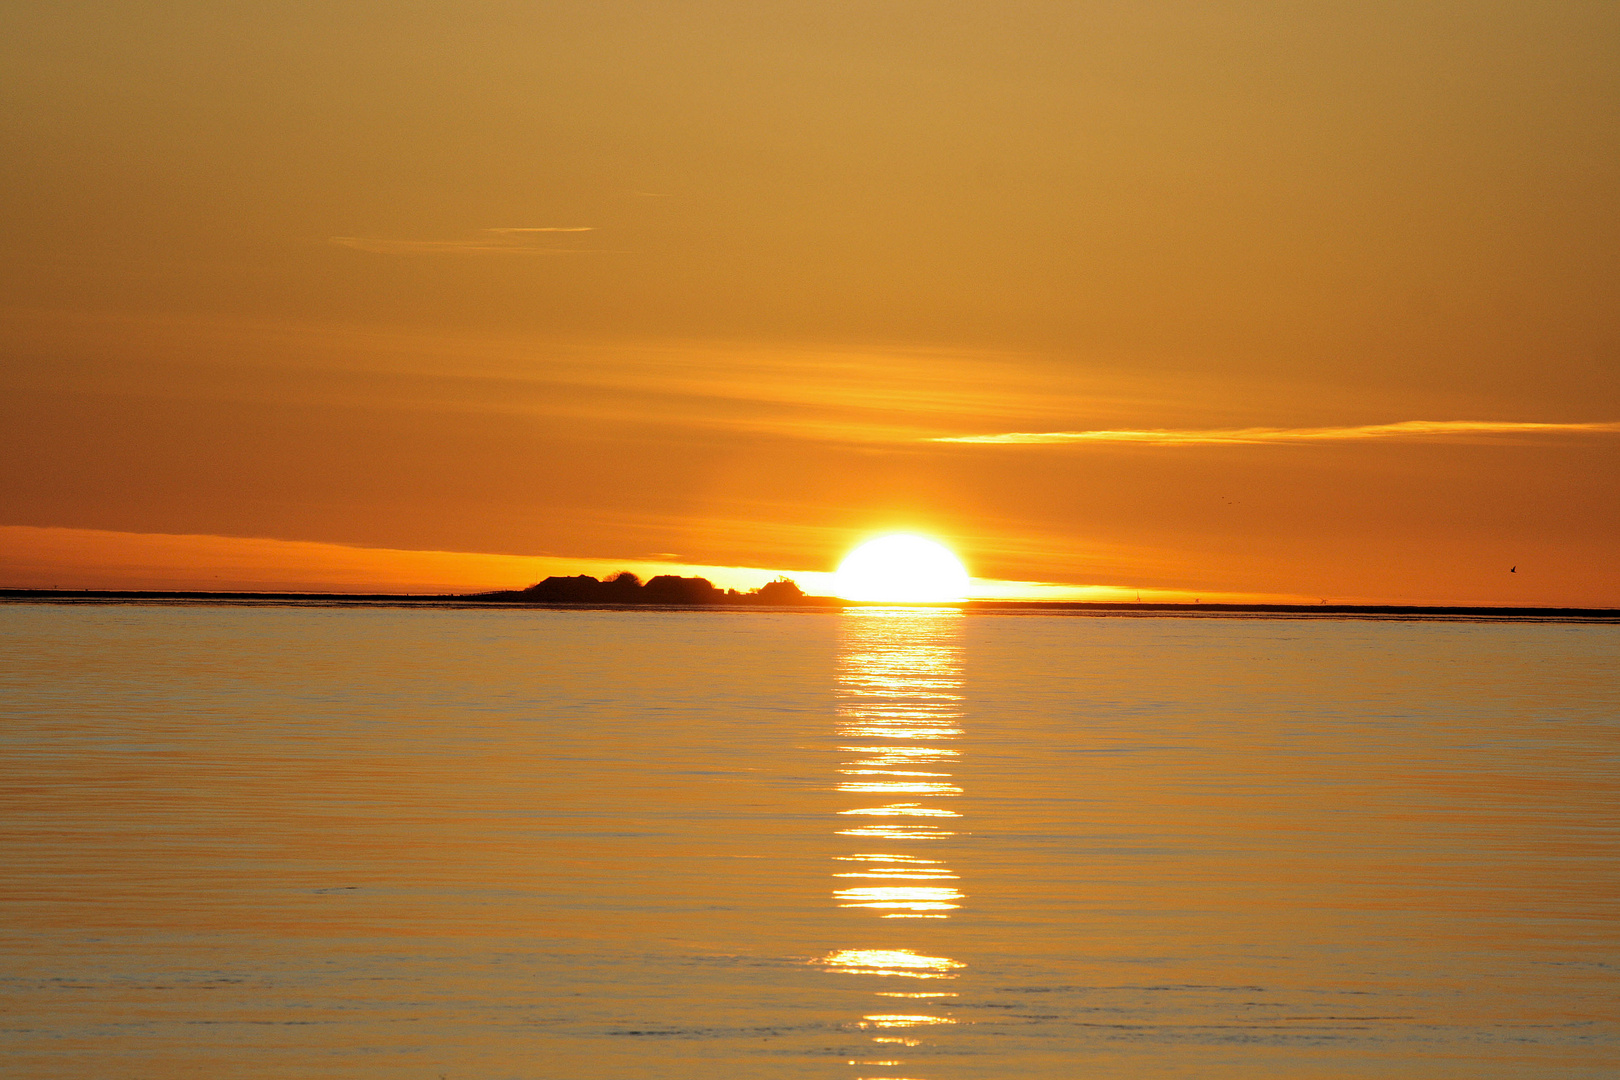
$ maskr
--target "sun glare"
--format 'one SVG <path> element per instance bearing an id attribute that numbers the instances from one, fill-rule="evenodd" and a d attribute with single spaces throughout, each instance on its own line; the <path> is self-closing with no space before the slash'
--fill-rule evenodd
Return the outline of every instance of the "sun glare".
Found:
<path id="1" fill-rule="evenodd" d="M 965 597 L 969 583 L 969 575 L 961 563 L 949 549 L 936 541 L 911 534 L 892 534 L 873 539 L 860 545 L 843 560 L 836 573 L 836 590 L 839 596 L 849 600 L 897 603 L 934 603 L 959 601 Z"/>

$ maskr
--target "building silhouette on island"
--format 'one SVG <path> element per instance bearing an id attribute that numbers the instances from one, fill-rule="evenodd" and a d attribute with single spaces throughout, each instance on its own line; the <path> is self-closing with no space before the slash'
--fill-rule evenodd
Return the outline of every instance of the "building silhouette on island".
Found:
<path id="1" fill-rule="evenodd" d="M 658 575 L 643 583 L 633 572 L 622 571 L 603 581 L 588 575 L 550 577 L 526 589 L 487 594 L 489 598 L 519 602 L 556 604 L 697 606 L 720 605 L 798 606 L 838 604 L 834 598 L 808 596 L 790 579 L 781 577 L 744 594 L 734 589 L 721 590 L 705 578 Z"/>

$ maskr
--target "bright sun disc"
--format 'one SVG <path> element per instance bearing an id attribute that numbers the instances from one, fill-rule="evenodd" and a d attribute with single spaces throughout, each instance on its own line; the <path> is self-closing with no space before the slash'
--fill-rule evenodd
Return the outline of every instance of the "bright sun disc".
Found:
<path id="1" fill-rule="evenodd" d="M 836 590 L 839 596 L 851 600 L 897 603 L 934 603 L 959 601 L 965 597 L 969 583 L 968 573 L 952 552 L 936 541 L 910 534 L 891 534 L 862 543 L 843 560 L 836 573 Z"/>

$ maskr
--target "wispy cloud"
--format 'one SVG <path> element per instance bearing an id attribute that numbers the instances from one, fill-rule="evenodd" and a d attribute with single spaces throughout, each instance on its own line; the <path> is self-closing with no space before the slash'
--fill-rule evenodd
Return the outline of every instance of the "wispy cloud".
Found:
<path id="1" fill-rule="evenodd" d="M 1154 445 L 1187 445 L 1256 444 L 1470 436 L 1512 434 L 1584 434 L 1620 432 L 1620 422 L 1552 423 L 1499 421 L 1435 421 L 1415 420 L 1395 423 L 1338 427 L 1293 428 L 1095 430 L 1046 432 L 1016 432 L 986 435 L 939 437 L 929 440 L 937 442 L 1013 445 L 1051 445 L 1081 443 L 1128 443 Z"/>
<path id="2" fill-rule="evenodd" d="M 536 233 L 577 233 L 594 231 L 594 227 L 586 226 L 571 226 L 567 227 L 555 226 L 546 226 L 544 227 L 500 227 L 484 229 L 483 232 L 497 234 Z"/>
<path id="3" fill-rule="evenodd" d="M 448 240 L 420 240 L 391 238 L 334 236 L 329 239 L 333 244 L 371 253 L 391 255 L 441 254 L 455 255 L 476 254 L 541 255 L 578 253 L 595 250 L 555 241 L 565 238 L 557 234 L 579 234 L 596 231 L 592 226 L 527 226 L 523 227 L 494 227 L 481 230 L 476 237 Z"/>

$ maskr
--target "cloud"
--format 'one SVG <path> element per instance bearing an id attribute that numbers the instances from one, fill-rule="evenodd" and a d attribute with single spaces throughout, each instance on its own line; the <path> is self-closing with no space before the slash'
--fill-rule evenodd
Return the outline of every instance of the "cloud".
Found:
<path id="1" fill-rule="evenodd" d="M 420 240 L 366 237 L 335 236 L 328 239 L 333 244 L 371 253 L 394 255 L 437 254 L 461 255 L 468 254 L 505 254 L 528 255 L 568 254 L 600 250 L 540 242 L 559 234 L 576 234 L 596 231 L 592 226 L 533 226 L 529 227 L 494 227 L 481 230 L 478 237 L 452 240 Z"/>
<path id="2" fill-rule="evenodd" d="M 1095 430 L 1047 432 L 1015 432 L 989 435 L 937 437 L 928 441 L 940 442 L 1012 445 L 1055 445 L 1079 443 L 1128 443 L 1152 445 L 1252 445 L 1259 444 L 1516 434 L 1580 434 L 1620 432 L 1620 422 L 1552 423 L 1497 421 L 1433 421 L 1415 420 L 1396 423 L 1339 427 L 1293 428 Z"/>

